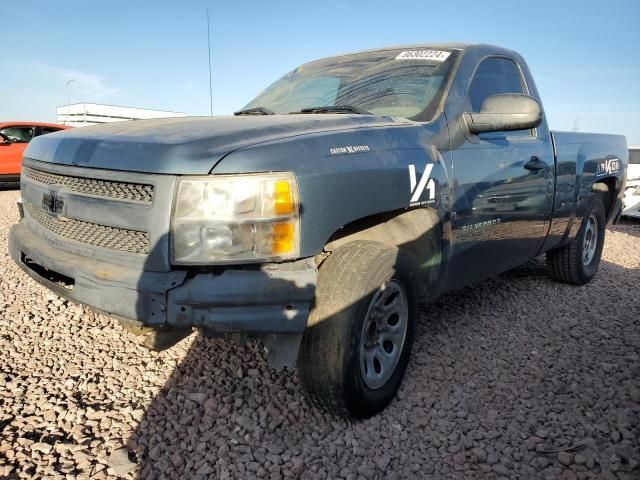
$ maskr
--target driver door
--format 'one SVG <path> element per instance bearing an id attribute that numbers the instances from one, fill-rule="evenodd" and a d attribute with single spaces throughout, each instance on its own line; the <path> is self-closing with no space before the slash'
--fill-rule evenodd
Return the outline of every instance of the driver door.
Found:
<path id="1" fill-rule="evenodd" d="M 553 158 L 545 123 L 536 129 L 504 132 L 482 133 L 453 152 L 453 167 L 456 193 L 454 207 L 452 266 L 455 278 L 461 279 L 462 284 L 488 277 L 525 263 L 537 253 L 545 234 L 546 221 L 551 205 L 553 178 Z M 471 111 L 478 112 L 483 101 L 490 96 L 505 93 L 528 94 L 529 90 L 522 72 L 514 60 L 503 57 L 490 57 L 481 61 L 470 83 L 468 93 L 468 105 Z M 547 166 L 535 171 L 528 170 L 526 164 L 535 158 Z"/>

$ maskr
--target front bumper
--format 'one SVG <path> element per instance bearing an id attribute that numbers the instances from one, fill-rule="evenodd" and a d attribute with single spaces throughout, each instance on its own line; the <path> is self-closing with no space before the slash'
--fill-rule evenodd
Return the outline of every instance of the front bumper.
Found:
<path id="1" fill-rule="evenodd" d="M 156 327 L 202 327 L 216 332 L 258 334 L 281 333 L 300 333 L 304 331 L 314 295 L 317 271 L 312 261 L 308 260 L 278 264 L 266 264 L 260 269 L 225 268 L 215 273 L 198 273 L 186 270 L 156 272 L 113 264 L 98 259 L 72 254 L 59 249 L 33 232 L 22 221 L 11 229 L 9 239 L 9 251 L 15 262 L 34 279 L 63 297 L 85 305 L 113 317 L 140 325 Z"/>
<path id="2" fill-rule="evenodd" d="M 0 174 L 0 187 L 14 187 L 19 186 L 20 182 L 20 175 L 19 173 L 17 174 Z"/>

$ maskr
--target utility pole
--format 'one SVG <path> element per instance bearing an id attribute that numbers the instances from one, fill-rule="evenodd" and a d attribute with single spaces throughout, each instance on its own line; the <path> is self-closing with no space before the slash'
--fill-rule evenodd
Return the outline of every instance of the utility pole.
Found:
<path id="1" fill-rule="evenodd" d="M 574 122 L 573 123 L 573 127 L 572 131 L 575 132 L 579 132 L 579 127 L 578 118 L 575 118 Z"/>
<path id="2" fill-rule="evenodd" d="M 210 115 L 213 116 L 213 107 L 212 84 L 212 76 L 211 53 L 211 45 L 210 30 L 209 9 L 206 9 L 207 23 L 208 50 L 208 54 L 209 76 L 209 82 L 210 104 Z"/>
<path id="3" fill-rule="evenodd" d="M 72 79 L 71 79 L 66 82 L 67 100 L 67 115 L 63 124 L 66 125 L 68 120 L 69 120 L 69 112 L 70 96 L 69 92 L 70 88 L 69 88 L 71 83 L 75 81 Z"/>

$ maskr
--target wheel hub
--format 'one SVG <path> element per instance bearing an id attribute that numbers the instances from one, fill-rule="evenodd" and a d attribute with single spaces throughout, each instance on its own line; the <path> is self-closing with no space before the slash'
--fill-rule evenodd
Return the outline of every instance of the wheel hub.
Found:
<path id="1" fill-rule="evenodd" d="M 598 226 L 595 218 L 592 214 L 587 221 L 583 243 L 583 256 L 582 254 L 583 261 L 583 265 L 588 266 L 592 261 L 595 255 L 598 239 L 597 241 Z"/>
<path id="2" fill-rule="evenodd" d="M 406 292 L 403 286 L 397 280 L 390 280 L 381 286 L 371 300 L 363 326 L 360 342 L 360 367 L 362 378 L 369 389 L 377 389 L 383 386 L 393 374 L 402 352 L 406 336 L 408 324 L 408 304 Z"/>

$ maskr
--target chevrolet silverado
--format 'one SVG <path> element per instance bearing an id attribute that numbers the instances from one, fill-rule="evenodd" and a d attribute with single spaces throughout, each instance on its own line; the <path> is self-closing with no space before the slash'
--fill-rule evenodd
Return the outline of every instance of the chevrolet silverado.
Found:
<path id="1" fill-rule="evenodd" d="M 208 335 L 263 340 L 268 361 L 274 366 L 297 366 L 303 386 L 313 404 L 344 417 L 369 417 L 391 402 L 402 380 L 410 356 L 418 319 L 418 303 L 518 266 L 543 253 L 553 280 L 578 285 L 588 283 L 598 270 L 607 223 L 619 219 L 628 154 L 624 136 L 557 132 L 549 129 L 537 88 L 524 59 L 514 51 L 490 45 L 442 44 L 384 48 L 312 61 L 281 77 L 235 115 L 133 121 L 72 130 L 33 139 L 25 152 L 21 181 L 21 221 L 11 229 L 9 247 L 13 260 L 37 281 L 66 298 L 117 318 L 128 328 L 146 335 L 149 346 L 168 347 L 198 327 Z"/>

